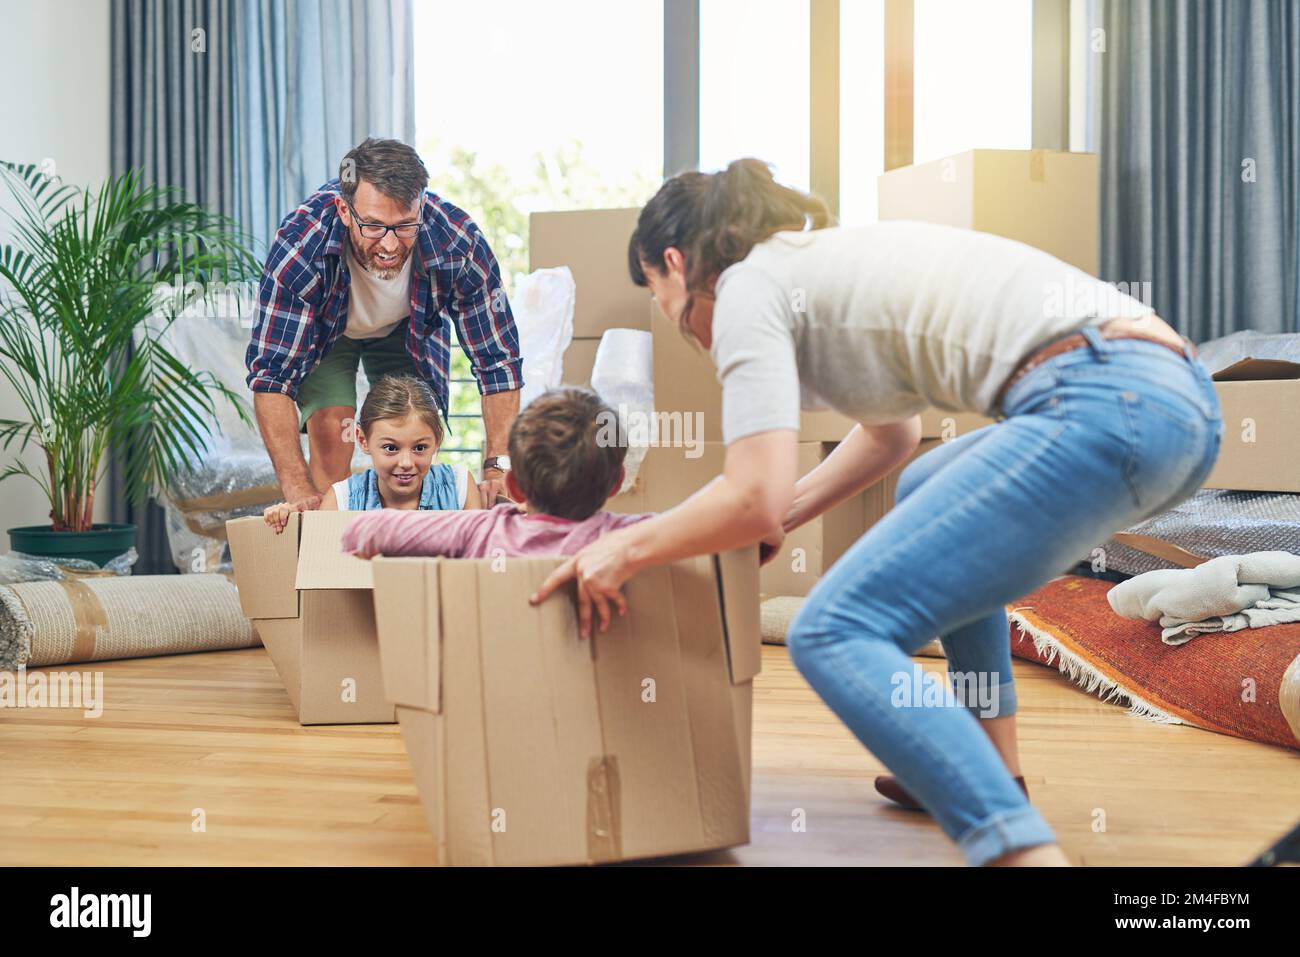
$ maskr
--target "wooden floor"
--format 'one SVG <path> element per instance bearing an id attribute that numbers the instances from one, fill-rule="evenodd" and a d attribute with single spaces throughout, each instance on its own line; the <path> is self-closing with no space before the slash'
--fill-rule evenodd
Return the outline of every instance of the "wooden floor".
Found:
<path id="1" fill-rule="evenodd" d="M 396 726 L 299 727 L 266 652 L 258 649 L 103 663 L 106 704 L 103 716 L 87 720 L 79 710 L 0 709 L 0 864 L 93 865 L 122 864 L 430 864 L 435 858 Z M 1017 661 L 1023 762 L 1031 792 L 1074 863 L 1089 865 L 1235 865 L 1245 862 L 1292 826 L 1300 814 L 1300 754 L 1187 728 L 1149 723 L 1083 694 L 1050 669 Z M 961 863 L 957 851 L 925 816 L 888 808 L 870 786 L 882 766 L 845 731 L 792 668 L 782 648 L 768 648 L 756 687 L 752 843 L 741 849 L 673 861 L 696 864 L 947 865 Z M 792 830 L 794 809 L 806 812 L 807 831 Z M 205 830 L 191 826 L 197 808 L 202 810 Z M 1105 816 L 1105 831 L 1093 830 L 1099 809 Z"/>

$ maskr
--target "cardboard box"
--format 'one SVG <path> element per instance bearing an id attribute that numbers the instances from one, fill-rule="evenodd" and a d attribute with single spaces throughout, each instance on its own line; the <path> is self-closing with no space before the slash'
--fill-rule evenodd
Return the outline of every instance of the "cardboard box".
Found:
<path id="1" fill-rule="evenodd" d="M 242 610 L 257 629 L 303 725 L 383 723 L 395 722 L 395 711 L 383 694 L 373 605 L 370 563 L 340 552 L 342 532 L 355 513 L 343 511 L 320 511 L 293 514 L 284 532 L 278 535 L 258 516 L 230 520 L 226 526 Z"/>
<path id="2" fill-rule="evenodd" d="M 654 397 L 656 411 L 693 417 L 707 442 L 722 442 L 722 389 L 709 354 L 686 340 L 672 323 L 653 307 L 656 314 L 652 322 Z M 958 413 L 929 409 L 922 413 L 922 434 L 924 438 L 953 438 L 991 423 L 992 419 L 973 413 Z M 800 442 L 837 442 L 842 440 L 855 425 L 853 420 L 834 411 L 806 412 L 801 415 Z"/>
<path id="3" fill-rule="evenodd" d="M 1203 488 L 1300 493 L 1300 386 L 1300 365 L 1289 361 L 1245 358 L 1213 375 L 1222 411 L 1224 434 L 1218 460 Z"/>
<path id="4" fill-rule="evenodd" d="M 1096 154 L 1038 150 L 972 150 L 939 160 L 887 171 L 879 177 L 879 220 L 916 220 L 950 225 L 1000 235 L 1039 248 L 1096 277 L 1100 269 L 1100 183 L 1099 158 Z"/>
<path id="5" fill-rule="evenodd" d="M 385 689 L 395 705 L 422 804 L 443 865 L 560 865 L 625 860 L 730 847 L 749 841 L 752 679 L 760 669 L 756 550 L 752 548 L 642 571 L 624 587 L 630 613 L 590 639 L 579 639 L 571 589 L 558 592 L 537 608 L 526 598 L 559 562 L 553 559 L 464 560 L 383 558 L 374 560 L 374 593 Z"/>
<path id="6" fill-rule="evenodd" d="M 620 327 L 648 330 L 650 326 L 646 308 L 651 299 L 648 289 L 636 286 L 631 280 L 627 263 L 627 249 L 640 212 L 639 208 L 532 213 L 529 222 L 529 270 L 567 265 L 573 273 L 576 289 L 573 335 L 579 338 L 599 338 L 606 329 Z"/>
<path id="7" fill-rule="evenodd" d="M 569 385 L 589 386 L 600 337 L 591 338 L 574 338 L 564 353 L 562 359 L 562 383 Z"/>

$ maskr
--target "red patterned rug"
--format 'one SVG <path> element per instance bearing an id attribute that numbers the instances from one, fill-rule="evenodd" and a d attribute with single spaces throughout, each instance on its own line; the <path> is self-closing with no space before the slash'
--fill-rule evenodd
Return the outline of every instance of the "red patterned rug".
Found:
<path id="1" fill-rule="evenodd" d="M 1205 634 L 1179 647 L 1162 644 L 1159 623 L 1127 620 L 1114 613 L 1105 598 L 1111 582 L 1068 575 L 1046 584 L 1010 607 L 1012 654 L 1056 668 L 1089 693 L 1128 704 L 1132 713 L 1157 721 L 1184 723 L 1224 734 L 1295 749 L 1300 746 L 1279 705 L 1279 690 L 1288 667 L 1300 654 L 1300 622 L 1223 634 Z"/>

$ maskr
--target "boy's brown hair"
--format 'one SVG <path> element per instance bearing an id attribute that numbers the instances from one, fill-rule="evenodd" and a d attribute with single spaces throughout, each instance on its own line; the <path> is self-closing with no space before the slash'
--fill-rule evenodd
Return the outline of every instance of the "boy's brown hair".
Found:
<path id="1" fill-rule="evenodd" d="M 512 425 L 508 443 L 513 475 L 533 511 L 580 522 L 598 512 L 611 494 L 627 453 L 623 429 L 614 411 L 588 388 L 562 387 L 545 392 L 522 410 Z"/>
<path id="2" fill-rule="evenodd" d="M 435 396 L 427 382 L 412 375 L 385 375 L 373 384 L 362 406 L 356 423 L 363 434 L 369 438 L 370 429 L 374 422 L 384 419 L 402 419 L 411 414 L 417 415 L 432 431 L 436 445 L 441 446 L 445 436 Z"/>

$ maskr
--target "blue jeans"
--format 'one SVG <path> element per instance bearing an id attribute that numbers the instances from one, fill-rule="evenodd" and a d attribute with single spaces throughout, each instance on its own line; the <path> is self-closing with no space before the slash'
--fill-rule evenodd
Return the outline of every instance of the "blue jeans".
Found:
<path id="1" fill-rule="evenodd" d="M 1016 704 L 1005 606 L 1071 567 L 1116 532 L 1175 505 L 1199 489 L 1217 458 L 1222 430 L 1218 401 L 1208 373 L 1199 362 L 1160 345 L 1136 340 L 1107 340 L 1087 328 L 1088 346 L 1057 355 L 1025 374 L 1005 395 L 1002 420 L 945 444 L 915 460 L 900 476 L 896 506 L 865 534 L 816 585 L 791 627 L 787 642 L 794 663 L 829 706 L 931 814 L 973 865 L 984 864 L 1013 850 L 1055 842 L 1053 832 L 1018 787 L 975 716 L 1014 715 Z M 952 689 L 920 678 L 910 656 L 938 634 L 947 654 Z"/>

